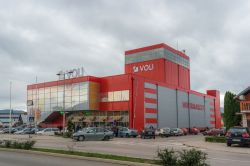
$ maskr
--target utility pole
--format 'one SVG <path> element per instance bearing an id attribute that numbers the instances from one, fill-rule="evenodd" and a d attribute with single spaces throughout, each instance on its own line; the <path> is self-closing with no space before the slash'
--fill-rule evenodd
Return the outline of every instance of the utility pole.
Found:
<path id="1" fill-rule="evenodd" d="M 11 93 L 12 89 L 12 83 L 10 80 L 10 87 L 9 91 L 10 95 L 9 93 L 10 97 L 9 102 L 10 102 L 9 115 L 9 134 L 11 134 L 11 129 L 12 125 L 11 127 L 12 123 L 11 125 L 12 121 L 12 91 Z"/>

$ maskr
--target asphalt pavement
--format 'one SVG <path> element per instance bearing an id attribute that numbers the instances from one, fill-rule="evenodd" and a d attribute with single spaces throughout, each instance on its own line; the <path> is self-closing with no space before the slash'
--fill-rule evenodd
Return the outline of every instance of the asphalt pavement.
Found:
<path id="1" fill-rule="evenodd" d="M 234 146 L 235 147 L 228 147 L 223 143 L 212 143 L 204 142 L 204 137 L 200 135 L 196 136 L 189 136 L 176 137 L 162 138 L 151 139 L 129 138 L 116 138 L 112 140 L 108 141 L 93 141 L 75 142 L 71 139 L 67 139 L 59 137 L 51 136 L 32 136 L 37 141 L 35 145 L 36 147 L 47 148 L 62 149 L 67 150 L 71 149 L 79 151 L 92 152 L 110 154 L 121 155 L 135 157 L 154 159 L 157 157 L 156 153 L 158 149 L 168 148 L 172 148 L 177 150 L 186 149 L 190 149 L 194 147 L 203 151 L 208 154 L 208 162 L 213 166 L 220 166 L 224 165 L 229 166 L 250 166 L 250 148 Z M 0 135 L 4 139 L 27 139 L 27 135 Z"/>
<path id="2" fill-rule="evenodd" d="M 16 152 L 0 151 L 0 166 L 120 166 L 122 165 L 95 161 L 91 161 L 79 159 L 75 159 L 69 158 L 59 157 L 36 154 L 29 154 Z"/>

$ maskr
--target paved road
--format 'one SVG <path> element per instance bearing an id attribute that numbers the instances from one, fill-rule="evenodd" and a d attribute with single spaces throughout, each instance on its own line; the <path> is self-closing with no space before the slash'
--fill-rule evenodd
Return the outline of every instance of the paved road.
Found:
<path id="1" fill-rule="evenodd" d="M 42 155 L 32 154 L 28 154 L 16 152 L 14 152 L 0 151 L 0 166 L 122 166 L 120 165 L 108 163 L 99 162 L 76 159 L 72 159 L 68 158 L 57 157 Z"/>
<path id="2" fill-rule="evenodd" d="M 224 144 L 216 143 L 205 143 L 202 136 L 190 136 L 176 137 L 162 138 L 158 138 L 154 140 L 150 139 L 143 140 L 139 138 L 116 138 L 110 141 L 98 141 L 78 142 L 74 142 L 70 139 L 65 139 L 60 137 L 36 136 L 33 138 L 37 140 L 36 147 L 52 148 L 61 149 L 66 149 L 73 148 L 74 150 L 91 152 L 106 153 L 119 155 L 123 155 L 135 157 L 150 158 L 156 158 L 156 150 L 164 148 L 173 148 L 178 150 L 183 149 L 189 149 L 193 147 L 193 146 L 207 153 L 209 158 L 208 162 L 213 166 L 220 166 L 224 164 L 228 166 L 250 166 L 250 148 L 234 147 L 228 147 Z M 2 138 L 18 137 L 18 139 L 28 137 L 23 135 L 18 136 L 12 135 L 11 136 L 5 135 L 1 135 Z"/>

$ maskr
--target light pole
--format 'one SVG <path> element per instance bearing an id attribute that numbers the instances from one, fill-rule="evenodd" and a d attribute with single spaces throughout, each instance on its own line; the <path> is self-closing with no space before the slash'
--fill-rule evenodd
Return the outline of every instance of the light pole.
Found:
<path id="1" fill-rule="evenodd" d="M 12 119 L 12 91 L 11 93 L 12 89 L 12 83 L 10 80 L 10 92 L 9 90 L 10 94 L 10 98 L 9 101 L 10 99 L 10 104 L 9 117 L 9 134 L 11 134 L 11 129 L 12 125 L 11 127 Z"/>
<path id="2" fill-rule="evenodd" d="M 65 123 L 66 119 L 64 118 L 66 118 L 65 113 L 66 115 L 65 108 L 65 75 L 68 74 L 72 74 L 73 72 L 74 71 L 70 71 L 66 72 L 61 72 L 57 73 L 57 76 L 59 76 L 59 80 L 60 80 L 60 76 L 63 76 L 63 83 L 64 81 L 63 86 L 64 84 L 63 93 L 63 112 L 62 110 L 63 114 L 63 125 L 62 123 L 63 131 L 64 134 L 65 130 Z"/>

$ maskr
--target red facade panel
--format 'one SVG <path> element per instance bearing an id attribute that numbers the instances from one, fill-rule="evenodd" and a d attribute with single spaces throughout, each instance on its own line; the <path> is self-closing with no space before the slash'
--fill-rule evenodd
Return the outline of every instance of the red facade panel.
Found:
<path id="1" fill-rule="evenodd" d="M 100 82 L 101 84 L 100 90 L 102 94 L 102 92 L 117 91 L 124 90 L 128 90 L 132 87 L 130 87 L 131 75 L 127 74 L 122 74 L 124 75 L 120 75 L 105 77 L 101 78 Z"/>
<path id="2" fill-rule="evenodd" d="M 215 117 L 215 127 L 217 128 L 221 128 L 221 119 L 220 104 L 220 92 L 217 90 L 209 90 L 208 89 L 207 94 L 215 97 L 214 101 L 214 105 L 215 111 L 214 109 Z"/>
<path id="3" fill-rule="evenodd" d="M 169 84 L 177 87 L 178 85 L 178 65 L 176 63 L 166 60 L 165 60 L 166 76 L 166 81 L 165 79 L 166 83 L 168 83 Z"/>
<path id="4" fill-rule="evenodd" d="M 186 89 L 190 89 L 189 80 L 190 78 L 189 69 L 186 68 L 182 66 L 178 65 L 179 73 L 179 86 L 182 88 Z"/>
<path id="5" fill-rule="evenodd" d="M 129 103 L 128 101 L 124 101 L 122 102 L 101 102 L 100 106 L 100 110 L 103 111 L 128 111 L 129 109 Z"/>
<path id="6" fill-rule="evenodd" d="M 131 94 L 131 75 L 127 74 L 123 74 L 125 75 L 119 75 L 115 76 L 105 77 L 101 78 L 100 82 L 101 84 L 100 90 L 101 96 L 105 93 L 116 91 L 128 90 L 130 91 L 129 93 Z M 129 101 L 124 101 L 122 102 L 100 102 L 100 110 L 105 111 L 109 111 L 114 110 L 112 111 L 119 110 L 125 110 L 129 111 Z"/>
<path id="7" fill-rule="evenodd" d="M 134 63 L 130 64 L 126 64 L 125 67 L 125 73 L 131 73 L 145 77 L 158 81 L 164 82 L 165 80 L 165 70 L 164 59 L 156 59 L 158 60 L 153 60 L 142 62 Z"/>
<path id="8" fill-rule="evenodd" d="M 133 99 L 132 110 L 130 111 L 131 115 L 130 122 L 130 127 L 135 128 L 141 131 L 142 130 L 144 129 L 144 78 L 140 77 L 134 76 L 133 83 Z"/>

